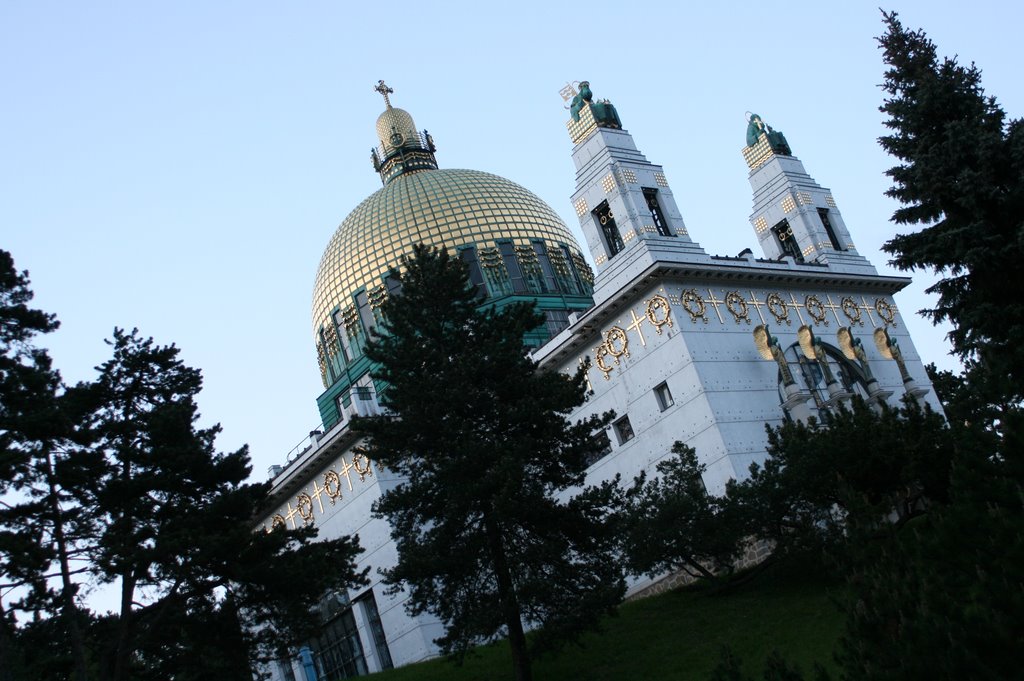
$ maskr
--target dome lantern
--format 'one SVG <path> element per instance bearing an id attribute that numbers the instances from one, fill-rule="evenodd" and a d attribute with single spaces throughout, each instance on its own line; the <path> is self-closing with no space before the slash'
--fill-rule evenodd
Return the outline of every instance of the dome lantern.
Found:
<path id="1" fill-rule="evenodd" d="M 374 89 L 384 97 L 386 108 L 377 119 L 376 130 L 380 145 L 372 150 L 371 154 L 374 170 L 380 174 L 382 181 L 385 185 L 396 177 L 405 173 L 433 169 L 437 169 L 433 140 L 425 130 L 421 134 L 417 131 L 412 116 L 404 110 L 392 106 L 389 97 L 394 91 L 381 80 Z"/>

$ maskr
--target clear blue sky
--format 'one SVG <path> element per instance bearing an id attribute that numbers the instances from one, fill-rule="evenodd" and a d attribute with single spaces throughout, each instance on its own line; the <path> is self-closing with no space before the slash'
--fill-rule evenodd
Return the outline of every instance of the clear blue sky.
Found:
<path id="1" fill-rule="evenodd" d="M 732 255 L 757 244 L 750 224 L 751 194 L 741 154 L 747 109 L 783 131 L 813 178 L 832 190 L 860 251 L 886 271 L 880 247 L 894 233 L 883 171 L 893 163 L 879 149 L 882 66 L 874 38 L 883 31 L 876 2 L 711 3 L 553 2 L 488 3 L 204 2 L 66 2 L 0 1 L 0 247 L 12 251 L 19 268 L 30 270 L 38 306 L 59 315 L 63 328 L 44 340 L 68 382 L 88 378 L 109 353 L 103 341 L 119 325 L 180 345 L 184 360 L 204 370 L 203 423 L 222 423 L 221 449 L 250 444 L 258 478 L 319 422 L 314 400 L 321 390 L 311 334 L 310 301 L 317 264 L 331 234 L 352 208 L 381 185 L 368 160 L 382 99 L 371 88 L 381 78 L 396 90 L 391 99 L 434 135 L 441 167 L 481 169 L 507 177 L 538 193 L 580 234 L 569 199 L 575 180 L 559 90 L 567 81 L 589 79 L 596 97 L 612 99 L 637 144 L 652 162 L 663 164 L 691 235 L 710 253 Z M 956 54 L 983 67 L 985 86 L 1013 116 L 1024 110 L 1015 54 L 1024 12 L 1015 2 L 896 2 L 906 25 L 925 28 L 944 54 Z M 921 292 L 929 277 L 918 273 L 912 290 L 897 296 L 924 360 L 952 368 L 942 333 L 910 313 L 929 304 Z"/>

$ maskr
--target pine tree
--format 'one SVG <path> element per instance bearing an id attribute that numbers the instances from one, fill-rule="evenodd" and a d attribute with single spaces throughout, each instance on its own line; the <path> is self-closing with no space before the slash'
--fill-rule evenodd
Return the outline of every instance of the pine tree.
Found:
<path id="1" fill-rule="evenodd" d="M 27 275 L 16 271 L 10 254 L 0 250 L 0 582 L 4 592 L 18 586 L 18 600 L 0 606 L 0 681 L 9 681 L 17 671 L 25 678 L 204 678 L 216 665 L 219 677 L 249 678 L 249 663 L 262 661 L 309 637 L 317 626 L 307 615 L 325 592 L 364 583 L 366 574 L 354 571 L 359 542 L 351 536 L 317 542 L 314 527 L 266 532 L 255 528 L 254 513 L 267 503 L 269 484 L 244 484 L 250 470 L 246 448 L 220 455 L 213 444 L 220 427 L 197 429 L 196 396 L 201 386 L 200 372 L 183 365 L 174 346 L 162 347 L 133 333 L 114 330 L 113 358 L 101 366 L 98 380 L 65 389 L 46 352 L 33 344 L 34 339 L 57 328 L 55 317 L 29 307 L 32 296 Z M 81 605 L 79 590 L 84 582 L 118 582 L 123 605 L 116 616 L 96 617 Z M 8 611 L 15 607 L 30 614 L 33 621 L 20 627 Z"/>
<path id="2" fill-rule="evenodd" d="M 36 336 L 54 331 L 59 326 L 54 316 L 29 307 L 32 296 L 27 273 L 17 273 L 10 253 L 0 250 L 0 497 L 0 577 L 5 582 L 0 588 L 20 587 L 24 597 L 13 606 L 36 615 L 42 613 L 61 618 L 75 679 L 86 679 L 86 658 L 83 627 L 88 618 L 78 604 L 78 564 L 95 529 L 95 517 L 70 490 L 95 472 L 96 457 L 75 443 L 74 423 L 67 404 L 60 393 L 61 381 L 46 351 L 32 344 Z M 5 626 L 0 632 L 0 678 L 9 671 L 6 660 L 12 647 Z M 52 576 L 59 579 L 57 588 L 50 585 Z M 0 617 L 6 617 L 5 609 L 0 602 Z"/>
<path id="3" fill-rule="evenodd" d="M 83 492 L 104 520 L 96 542 L 94 570 L 101 581 L 116 583 L 120 591 L 120 606 L 103 676 L 117 681 L 131 677 L 152 663 L 164 676 L 183 675 L 195 665 L 195 648 L 189 645 L 189 631 L 206 631 L 205 645 L 222 645 L 239 656 L 265 657 L 275 637 L 284 645 L 304 631 L 309 608 L 328 589 L 361 583 L 364 577 L 353 570 L 358 541 L 349 537 L 311 543 L 315 530 L 254 531 L 253 514 L 266 500 L 267 485 L 243 485 L 251 470 L 246 447 L 224 455 L 214 448 L 219 425 L 197 430 L 196 396 L 202 386 L 200 371 L 184 365 L 175 346 L 159 346 L 133 332 L 114 329 L 113 357 L 100 367 L 97 381 L 75 388 L 77 399 L 94 404 L 90 429 L 105 463 L 101 476 Z M 233 611 L 243 611 L 249 624 L 208 628 L 210 619 L 224 620 L 224 606 L 229 602 Z"/>
<path id="4" fill-rule="evenodd" d="M 752 465 L 750 478 L 727 486 L 728 501 L 739 506 L 747 528 L 755 537 L 773 542 L 777 554 L 810 552 L 835 558 L 843 556 L 855 541 L 870 541 L 876 534 L 885 534 L 919 516 L 929 504 L 945 502 L 949 494 L 949 471 L 962 439 L 949 428 L 940 414 L 911 402 L 900 408 L 886 408 L 880 413 L 858 398 L 850 407 L 823 413 L 822 423 L 789 422 L 768 430 L 769 456 L 762 465 Z"/>
<path id="5" fill-rule="evenodd" d="M 975 441 L 964 437 L 949 472 L 950 487 L 947 501 L 935 505 L 913 525 L 870 543 L 855 544 L 845 564 L 851 591 L 847 625 L 837 658 L 844 671 L 844 679 L 1006 679 L 1019 678 L 1020 622 L 1024 620 L 1024 517 L 1024 445 L 1018 434 L 1024 432 L 1019 410 L 1003 416 L 1011 420 L 1000 453 L 969 447 Z"/>
<path id="6" fill-rule="evenodd" d="M 745 541 L 744 524 L 730 498 L 710 496 L 705 488 L 702 477 L 706 467 L 698 462 L 695 450 L 677 441 L 672 450 L 675 456 L 657 464 L 659 476 L 650 481 L 642 474 L 635 481 L 632 489 L 627 492 L 621 532 L 628 566 L 633 573 L 655 575 L 683 570 L 695 578 L 713 578 L 718 573 L 730 573 Z"/>
<path id="7" fill-rule="evenodd" d="M 927 225 L 918 232 L 897 236 L 885 246 L 901 268 L 931 267 L 944 276 L 931 290 L 939 295 L 935 309 L 926 311 L 935 321 L 951 321 L 953 348 L 968 368 L 963 377 L 931 371 L 951 424 L 946 432 L 953 452 L 946 466 L 936 465 L 935 479 L 945 475 L 946 495 L 931 495 L 928 513 L 911 527 L 850 552 L 848 568 L 855 595 L 840 659 L 848 679 L 965 678 L 1012 678 L 1019 675 L 1019 623 L 1024 617 L 1024 603 L 1019 586 L 1024 582 L 1024 514 L 1021 491 L 1024 486 L 1024 418 L 1020 406 L 1024 373 L 1024 308 L 1015 297 L 1023 282 L 1019 267 L 1024 246 L 1024 121 L 1007 121 L 1004 111 L 982 90 L 980 69 L 937 57 L 936 48 L 923 31 L 908 31 L 894 13 L 885 15 L 886 34 L 879 39 L 888 68 L 883 86 L 888 96 L 881 108 L 893 133 L 879 140 L 902 163 L 888 171 L 895 184 L 887 193 L 904 204 L 892 218 L 899 224 Z"/>
<path id="8" fill-rule="evenodd" d="M 943 277 L 928 290 L 939 295 L 936 306 L 924 312 L 935 322 L 950 321 L 954 327 L 949 336 L 955 352 L 964 360 L 977 360 L 978 379 L 985 378 L 986 387 L 1012 402 L 1024 396 L 1024 309 L 1017 296 L 1024 285 L 1021 263 L 1024 258 L 1024 123 L 1019 119 L 1007 121 L 1003 109 L 981 87 L 981 72 L 975 65 L 963 66 L 954 58 L 938 58 L 935 46 L 922 31 L 909 31 L 894 13 L 883 15 L 888 30 L 879 40 L 888 69 L 882 86 L 887 96 L 881 108 L 893 133 L 879 139 L 882 147 L 901 162 L 887 172 L 894 182 L 887 194 L 903 204 L 892 216 L 897 225 L 922 225 L 920 231 L 898 235 L 884 246 L 901 269 L 930 268 Z"/>
<path id="9" fill-rule="evenodd" d="M 569 496 L 583 481 L 588 462 L 600 454 L 605 442 L 597 436 L 610 421 L 610 414 L 570 423 L 565 416 L 585 400 L 584 378 L 539 370 L 523 348 L 523 336 L 543 322 L 531 305 L 513 304 L 499 310 L 481 307 L 463 264 L 446 253 L 417 247 L 413 257 L 402 261 L 401 292 L 383 304 L 383 333 L 368 345 L 367 356 L 378 364 L 374 376 L 386 387 L 382 397 L 390 415 L 354 420 L 354 427 L 367 435 L 366 454 L 404 480 L 376 503 L 375 515 L 390 520 L 399 562 L 386 572 L 386 580 L 397 588 L 408 588 L 410 613 L 433 613 L 445 624 L 445 635 L 438 640 L 444 651 L 460 656 L 472 643 L 508 635 L 516 680 L 530 680 L 530 659 L 541 647 L 558 645 L 595 626 L 600 615 L 612 611 L 624 592 L 624 581 L 614 553 L 613 527 L 606 522 L 615 497 L 613 483 Z M 528 649 L 524 623 L 544 628 Z"/>

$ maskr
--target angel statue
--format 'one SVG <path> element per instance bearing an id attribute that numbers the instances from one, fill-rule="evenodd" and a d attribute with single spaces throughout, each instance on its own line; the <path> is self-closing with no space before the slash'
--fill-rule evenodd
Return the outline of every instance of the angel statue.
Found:
<path id="1" fill-rule="evenodd" d="M 913 380 L 908 371 L 900 348 L 896 339 L 890 337 L 885 328 L 877 328 L 874 333 L 874 339 L 877 347 L 880 353 L 884 358 L 895 360 L 900 371 L 904 383 Z"/>
<path id="2" fill-rule="evenodd" d="M 787 361 L 784 356 L 783 350 L 777 338 L 771 335 L 766 325 L 758 325 L 753 331 L 755 344 L 761 356 L 767 360 L 774 360 L 778 365 L 782 375 L 784 385 L 788 386 L 795 385 L 795 381 Z"/>
<path id="3" fill-rule="evenodd" d="M 849 328 L 845 327 L 841 327 L 837 332 L 837 338 L 839 346 L 846 358 L 852 360 L 857 361 L 863 373 L 866 380 L 869 384 L 875 381 L 870 368 L 865 350 L 860 339 L 853 336 Z"/>

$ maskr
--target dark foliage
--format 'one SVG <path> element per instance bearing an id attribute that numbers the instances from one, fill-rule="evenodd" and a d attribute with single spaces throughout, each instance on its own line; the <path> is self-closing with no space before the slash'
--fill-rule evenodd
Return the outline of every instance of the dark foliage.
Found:
<path id="1" fill-rule="evenodd" d="M 798 667 L 790 665 L 777 650 L 773 650 L 766 659 L 761 677 L 765 681 L 803 681 L 808 678 L 817 681 L 830 681 L 830 675 L 821 667 L 816 665 L 813 677 L 805 677 Z M 708 678 L 709 681 L 756 681 L 756 677 L 745 675 L 742 670 L 741 662 L 731 649 L 727 647 L 721 651 L 719 663 Z"/>
<path id="2" fill-rule="evenodd" d="M 64 390 L 46 352 L 32 345 L 36 336 L 57 328 L 53 317 L 27 306 L 32 297 L 27 276 L 15 270 L 9 254 L 0 250 L 0 501 L 0 577 L 4 593 L 17 585 L 16 599 L 0 608 L 0 681 L 23 679 L 134 679 L 251 678 L 249 665 L 309 636 L 315 624 L 307 615 L 324 592 L 366 581 L 353 570 L 359 543 L 352 537 L 314 543 L 315 529 L 255 531 L 253 513 L 266 503 L 268 486 L 244 484 L 250 470 L 246 449 L 223 455 L 213 447 L 219 427 L 197 429 L 196 396 L 201 386 L 200 373 L 180 362 L 177 349 L 115 329 L 112 359 L 101 366 L 98 380 Z M 89 582 L 115 582 L 122 592 L 118 613 L 98 618 L 81 605 L 81 586 Z M 32 618 L 18 626 L 10 609 L 28 613 Z"/>
<path id="3" fill-rule="evenodd" d="M 635 574 L 655 575 L 683 570 L 695 578 L 710 578 L 730 572 L 745 542 L 745 526 L 736 506 L 729 498 L 712 496 L 706 491 L 702 478 L 706 466 L 699 464 L 694 449 L 678 441 L 673 447 L 674 456 L 657 464 L 658 476 L 648 481 L 645 475 L 640 475 L 626 495 L 621 531 L 628 568 Z"/>
<path id="4" fill-rule="evenodd" d="M 6 605 L 0 602 L 0 617 L 5 617 L 7 608 L 60 618 L 69 657 L 78 679 L 84 679 L 86 664 L 82 614 L 77 600 L 79 586 L 75 576 L 97 526 L 95 513 L 70 491 L 96 475 L 98 458 L 81 444 L 74 427 L 75 409 L 59 392 L 62 383 L 46 351 L 33 345 L 36 336 L 54 331 L 58 325 L 53 316 L 28 307 L 32 297 L 27 274 L 16 272 L 11 254 L 0 250 L 0 502 L 0 592 L 15 587 L 20 598 Z M 0 633 L 0 676 L 13 674 L 7 660 L 15 644 L 5 628 Z"/>
<path id="5" fill-rule="evenodd" d="M 1024 243 L 1024 125 L 1020 120 L 1007 121 L 1004 111 L 982 90 L 980 70 L 937 57 L 935 46 L 922 31 L 907 31 L 894 13 L 884 15 L 887 31 L 879 40 L 888 68 L 883 86 L 888 96 L 882 108 L 893 134 L 879 140 L 902 164 L 888 171 L 895 184 L 888 193 L 904 205 L 893 215 L 896 223 L 926 225 L 919 232 L 895 237 L 886 247 L 901 268 L 931 267 L 944 276 L 931 290 L 939 295 L 935 309 L 926 312 L 935 320 L 951 321 L 953 350 L 966 361 L 963 375 L 929 371 L 949 418 L 950 460 L 936 462 L 933 480 L 945 482 L 945 494 L 930 493 L 927 514 L 873 542 L 851 542 L 845 567 L 855 596 L 840 657 L 846 679 L 968 678 L 999 679 L 1019 677 L 1020 622 L 1024 620 L 1024 491 L 1024 417 L 1020 408 L 1024 371 L 1024 351 L 1019 341 L 1024 325 L 1024 307 L 1014 298 L 1022 283 L 1019 264 Z"/>
<path id="6" fill-rule="evenodd" d="M 1010 679 L 1019 675 L 1020 622 L 1024 620 L 1024 596 L 1019 586 L 1024 583 L 1024 419 L 1019 411 L 1003 412 L 998 450 L 988 449 L 985 440 L 974 448 L 970 439 L 962 436 L 949 472 L 950 488 L 945 502 L 933 505 L 924 517 L 878 541 L 852 544 L 845 566 L 855 599 L 849 608 L 849 624 L 839 656 L 847 679 L 964 678 L 981 679 Z"/>
<path id="7" fill-rule="evenodd" d="M 861 400 L 855 400 L 851 407 L 823 413 L 823 424 L 791 422 L 768 430 L 769 458 L 760 466 L 753 466 L 748 480 L 728 486 L 728 498 L 742 507 L 754 537 L 773 542 L 778 553 L 821 552 L 832 556 L 843 553 L 853 530 L 869 536 L 893 525 L 905 523 L 929 505 L 948 498 L 948 470 L 958 444 L 941 415 L 911 403 L 900 409 L 884 408 L 879 412 Z"/>
<path id="8" fill-rule="evenodd" d="M 253 532 L 251 517 L 264 501 L 268 486 L 243 484 L 251 471 L 246 447 L 230 454 L 217 453 L 214 442 L 220 426 L 198 430 L 195 398 L 201 387 L 200 372 L 181 363 L 176 346 L 159 346 L 135 333 L 114 330 L 113 358 L 101 366 L 97 382 L 75 388 L 78 398 L 96 404 L 89 427 L 105 462 L 104 472 L 87 491 L 104 522 L 96 541 L 95 572 L 99 580 L 117 583 L 121 596 L 116 639 L 106 663 L 110 679 L 123 679 L 138 673 L 137 664 L 157 659 L 157 669 L 184 672 L 196 663 L 194 642 L 211 642 L 209 621 L 221 620 L 222 645 L 237 658 L 269 656 L 271 642 L 295 641 L 294 628 L 302 629 L 309 609 L 327 589 L 360 582 L 352 566 L 359 546 L 349 537 L 312 544 L 313 530 Z M 235 611 L 244 611 L 249 625 L 243 627 Z M 330 572 L 320 569 L 325 563 L 335 566 Z M 147 649 L 148 657 L 134 654 Z"/>
<path id="9" fill-rule="evenodd" d="M 368 436 L 367 454 L 404 480 L 379 501 L 374 511 L 391 522 L 399 556 L 398 564 L 385 572 L 387 582 L 410 590 L 409 611 L 434 613 L 445 624 L 445 635 L 438 640 L 443 649 L 460 657 L 472 643 L 508 635 L 517 679 L 529 679 L 529 659 L 538 649 L 527 650 L 522 622 L 544 627 L 544 635 L 533 639 L 537 645 L 555 646 L 595 626 L 600 615 L 612 611 L 624 592 L 624 583 L 614 551 L 614 530 L 606 520 L 618 495 L 614 482 L 570 496 L 570 489 L 582 485 L 587 461 L 599 454 L 604 444 L 596 435 L 609 423 L 610 415 L 569 423 L 565 416 L 585 399 L 584 377 L 539 370 L 523 349 L 523 335 L 543 322 L 530 305 L 514 304 L 501 310 L 481 309 L 462 262 L 446 254 L 417 247 L 414 257 L 404 260 L 400 293 L 383 305 L 383 334 L 369 344 L 367 354 L 379 367 L 374 378 L 387 385 L 383 399 L 390 415 L 356 420 L 353 425 Z"/>
<path id="10" fill-rule="evenodd" d="M 882 86 L 887 96 L 881 110 L 892 133 L 879 139 L 883 148 L 901 162 L 887 172 L 894 182 L 887 194 L 903 204 L 892 216 L 898 225 L 923 225 L 919 231 L 897 236 L 886 244 L 885 250 L 894 256 L 894 264 L 903 269 L 927 268 L 943 276 L 929 291 L 939 295 L 935 308 L 925 311 L 935 322 L 947 320 L 955 326 L 950 334 L 954 351 L 963 359 L 977 362 L 976 370 L 986 374 L 985 386 L 1012 399 L 1021 399 L 1024 382 L 1024 307 L 1015 300 L 1024 283 L 1021 265 L 1024 254 L 1024 123 L 1019 119 L 1009 121 L 993 97 L 986 96 L 981 84 L 981 71 L 972 64 L 964 67 L 954 58 L 938 58 L 935 46 L 922 31 L 909 31 L 893 12 L 884 16 L 888 32 L 878 40 L 888 69 Z"/>

